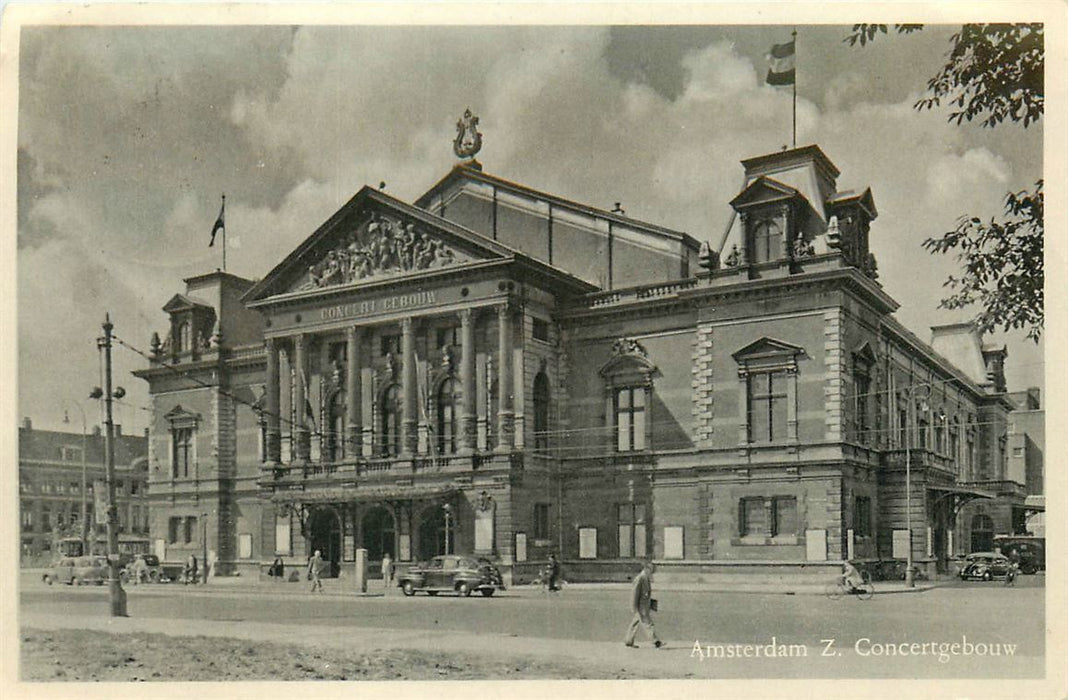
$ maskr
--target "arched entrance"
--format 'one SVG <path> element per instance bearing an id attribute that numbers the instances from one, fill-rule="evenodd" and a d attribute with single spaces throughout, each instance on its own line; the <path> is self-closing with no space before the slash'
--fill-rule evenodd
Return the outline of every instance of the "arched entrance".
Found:
<path id="1" fill-rule="evenodd" d="M 383 506 L 374 506 L 363 515 L 361 522 L 362 536 L 362 545 L 367 551 L 368 561 L 382 560 L 384 554 L 389 553 L 391 558 L 396 559 L 395 544 L 395 529 L 393 517 L 389 509 Z"/>
<path id="2" fill-rule="evenodd" d="M 971 527 L 971 552 L 988 552 L 993 550 L 993 535 L 994 526 L 993 521 L 988 515 L 978 514 L 972 518 Z"/>
<path id="3" fill-rule="evenodd" d="M 423 510 L 420 517 L 418 529 L 418 560 L 423 561 L 446 552 L 446 530 L 447 528 L 448 545 L 447 549 L 449 553 L 455 552 L 455 521 L 454 514 L 447 512 L 444 505 L 434 505 Z"/>
<path id="4" fill-rule="evenodd" d="M 324 567 L 323 577 L 336 577 L 340 569 L 341 549 L 341 526 L 339 516 L 333 509 L 321 507 L 313 511 L 309 517 L 307 526 L 309 537 L 309 556 L 316 550 L 320 551 L 323 560 L 330 563 L 330 567 Z"/>

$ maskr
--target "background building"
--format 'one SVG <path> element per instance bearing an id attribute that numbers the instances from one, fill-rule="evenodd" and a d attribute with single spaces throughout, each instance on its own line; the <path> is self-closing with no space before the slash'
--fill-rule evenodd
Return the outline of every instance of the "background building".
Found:
<path id="1" fill-rule="evenodd" d="M 91 537 L 104 537 L 106 526 L 94 524 L 95 483 L 105 483 L 105 442 L 99 426 L 91 426 L 88 434 L 33 429 L 31 419 L 26 418 L 19 430 L 20 554 L 23 564 L 50 564 L 56 553 L 56 542 L 62 538 L 82 536 L 83 498 L 87 508 L 85 514 L 87 530 Z M 119 425 L 115 425 L 115 448 L 116 502 L 118 509 L 119 533 L 147 538 L 149 532 L 147 435 L 123 435 Z M 83 473 L 86 489 L 83 497 Z"/>
<path id="2" fill-rule="evenodd" d="M 256 572 L 278 556 L 301 562 L 316 548 L 342 572 L 358 547 L 405 563 L 448 551 L 493 556 L 516 579 L 532 576 L 551 551 L 560 553 L 571 580 L 626 578 L 644 557 L 660 560 L 662 575 L 691 578 L 724 573 L 827 573 L 846 559 L 913 560 L 931 575 L 976 543 L 962 511 L 976 500 L 1009 514 L 1023 504 L 1027 478 L 1007 460 L 1010 402 L 1004 384 L 1004 352 L 984 348 L 970 325 L 938 329 L 928 345 L 894 319 L 897 303 L 882 290 L 868 241 L 877 212 L 872 192 L 840 189 L 838 170 L 820 148 L 811 145 L 742 161 L 746 181 L 739 193 L 709 193 L 736 213 L 722 240 L 703 249 L 692 236 L 574 202 L 490 175 L 474 160 L 457 166 L 412 205 L 366 187 L 256 283 L 219 271 L 186 280 L 187 290 L 168 301 L 169 332 L 152 340 L 150 367 L 135 373 L 149 382 L 154 405 L 149 447 L 151 530 L 158 554 L 173 561 L 206 543 L 221 573 Z"/>

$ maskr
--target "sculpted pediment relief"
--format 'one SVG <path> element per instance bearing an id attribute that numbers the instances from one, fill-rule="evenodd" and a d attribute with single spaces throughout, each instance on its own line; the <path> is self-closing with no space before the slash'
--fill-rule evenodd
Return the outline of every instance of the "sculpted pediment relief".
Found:
<path id="1" fill-rule="evenodd" d="M 335 244 L 323 251 L 318 262 L 309 266 L 291 291 L 316 289 L 439 268 L 470 261 L 471 257 L 454 248 L 419 225 L 376 213 L 369 219 L 335 239 Z"/>

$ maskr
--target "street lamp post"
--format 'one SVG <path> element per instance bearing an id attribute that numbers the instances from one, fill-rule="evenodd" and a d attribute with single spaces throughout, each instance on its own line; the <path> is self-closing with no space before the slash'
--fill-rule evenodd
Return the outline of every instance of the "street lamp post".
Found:
<path id="1" fill-rule="evenodd" d="M 913 437 L 911 427 L 917 424 L 915 417 L 915 393 L 918 388 L 924 389 L 923 401 L 929 395 L 930 387 L 926 385 L 910 385 L 906 389 L 906 419 L 905 460 L 906 472 L 905 476 L 906 496 L 906 528 L 907 536 L 906 569 L 905 576 L 906 586 L 910 588 L 915 586 L 912 549 L 911 472 L 911 442 Z"/>
<path id="2" fill-rule="evenodd" d="M 83 420 L 82 427 L 81 484 L 81 525 L 80 529 L 83 555 L 87 555 L 91 553 L 88 534 L 87 476 L 87 423 L 85 411 L 78 403 L 72 404 L 80 411 Z M 65 412 L 64 423 L 69 423 L 69 417 Z"/>
<path id="3" fill-rule="evenodd" d="M 107 539 L 109 571 L 108 585 L 112 617 L 127 617 L 126 595 L 122 588 L 119 576 L 118 529 L 118 513 L 115 498 L 114 429 L 112 417 L 112 399 L 124 397 L 125 391 L 120 387 L 112 392 L 112 374 L 111 351 L 113 325 L 110 321 L 110 317 L 106 314 L 105 321 L 102 326 L 105 335 L 98 339 L 98 348 L 104 352 L 105 366 L 105 386 L 103 390 L 94 389 L 92 396 L 96 398 L 103 398 L 105 403 L 105 477 L 107 496 Z"/>
<path id="4" fill-rule="evenodd" d="M 202 558 L 201 568 L 202 574 L 202 584 L 206 585 L 208 577 L 208 539 L 207 534 L 208 512 L 201 512 L 202 530 Z"/>
<path id="5" fill-rule="evenodd" d="M 444 519 L 444 554 L 450 554 L 449 540 L 450 530 L 451 513 L 452 509 L 450 504 L 443 505 Z"/>

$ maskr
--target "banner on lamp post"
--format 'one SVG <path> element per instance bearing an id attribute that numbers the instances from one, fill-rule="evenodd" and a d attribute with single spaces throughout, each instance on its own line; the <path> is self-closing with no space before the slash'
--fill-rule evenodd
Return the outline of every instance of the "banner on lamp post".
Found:
<path id="1" fill-rule="evenodd" d="M 100 525 L 107 525 L 108 519 L 107 487 L 105 481 L 94 481 L 93 484 L 95 524 Z"/>

